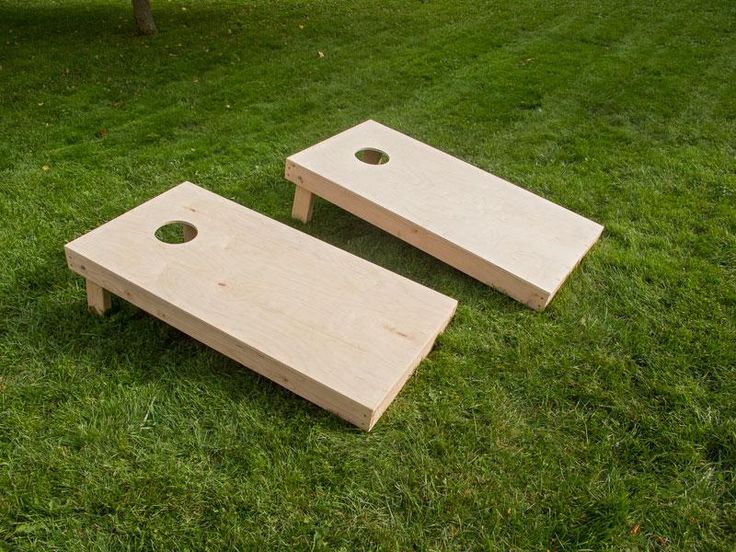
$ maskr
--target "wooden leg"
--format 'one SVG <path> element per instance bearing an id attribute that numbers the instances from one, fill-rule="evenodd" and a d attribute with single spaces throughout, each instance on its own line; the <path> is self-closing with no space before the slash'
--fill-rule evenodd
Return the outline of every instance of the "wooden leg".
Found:
<path id="1" fill-rule="evenodd" d="M 111 307 L 111 294 L 106 290 L 97 284 L 87 279 L 86 282 L 86 286 L 87 298 L 89 309 L 98 315 L 104 315 Z"/>
<path id="2" fill-rule="evenodd" d="M 304 223 L 306 223 L 310 221 L 312 217 L 314 200 L 314 195 L 309 191 L 299 186 L 296 186 L 292 212 L 292 217 L 297 219 Z"/>

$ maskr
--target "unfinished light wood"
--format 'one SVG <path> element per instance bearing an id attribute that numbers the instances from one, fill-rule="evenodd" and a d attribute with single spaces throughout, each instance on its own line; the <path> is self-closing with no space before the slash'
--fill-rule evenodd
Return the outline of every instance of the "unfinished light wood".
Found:
<path id="1" fill-rule="evenodd" d="M 98 288 L 114 293 L 209 346 L 364 429 L 370 429 L 391 402 L 451 318 L 457 303 L 452 299 L 189 183 L 183 183 L 66 245 L 65 251 L 70 268 L 91 282 L 96 305 L 99 298 Z M 193 240 L 169 245 L 155 238 L 156 229 L 173 221 L 190 224 L 197 230 Z"/>
<path id="2" fill-rule="evenodd" d="M 103 315 L 111 308 L 111 294 L 106 290 L 91 280 L 87 279 L 86 282 L 86 290 L 88 305 L 89 309 L 96 314 Z"/>
<path id="3" fill-rule="evenodd" d="M 537 310 L 545 308 L 570 273 L 600 236 L 602 226 L 487 172 L 373 121 L 367 121 L 290 157 L 286 161 L 285 177 L 297 185 L 297 196 L 302 199 L 305 190 L 323 198 Z M 376 155 L 359 160 L 355 153 L 365 149 L 387 153 L 389 160 L 379 165 Z"/>
<path id="4" fill-rule="evenodd" d="M 311 220 L 313 211 L 314 195 L 306 189 L 296 186 L 292 210 L 292 217 L 297 219 L 305 223 L 309 222 Z"/>

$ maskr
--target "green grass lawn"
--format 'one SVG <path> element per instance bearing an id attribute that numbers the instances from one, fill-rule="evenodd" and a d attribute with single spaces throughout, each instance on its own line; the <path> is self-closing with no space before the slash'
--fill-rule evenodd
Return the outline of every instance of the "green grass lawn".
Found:
<path id="1" fill-rule="evenodd" d="M 602 549 L 735 550 L 736 538 L 736 9 L 732 0 L 645 1 L 498 0 L 279 1 L 153 0 L 159 36 L 135 37 L 128 0 L 3 0 L 0 11 L 0 548 L 17 549 L 414 549 L 563 550 Z M 118 299 L 104 320 L 87 313 L 83 281 L 65 267 L 63 244 L 186 179 L 460 300 L 457 316 L 371 434 L 362 432 Z M 466 160 L 605 225 L 604 235 L 544 313 L 536 313 L 324 201 L 317 202 L 314 223 L 304 226 L 289 219 L 293 187 L 282 176 L 286 156 L 370 117 Z"/>

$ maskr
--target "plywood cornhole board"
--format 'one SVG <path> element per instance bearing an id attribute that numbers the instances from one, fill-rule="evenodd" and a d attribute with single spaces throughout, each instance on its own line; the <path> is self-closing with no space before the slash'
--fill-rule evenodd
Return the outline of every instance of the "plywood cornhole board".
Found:
<path id="1" fill-rule="evenodd" d="M 367 121 L 289 157 L 286 162 L 285 177 L 296 185 L 292 216 L 307 223 L 311 218 L 314 195 L 321 197 L 537 310 L 544 309 L 570 273 L 600 236 L 602 226 L 502 179 L 378 123 Z M 356 156 L 362 151 L 362 161 Z"/>
<path id="2" fill-rule="evenodd" d="M 369 430 L 389 405 L 451 318 L 458 303 L 450 298 L 196 186 L 187 181 L 65 245 L 68 266 L 87 280 L 88 301 L 93 309 L 103 313 L 110 305 L 110 292 L 121 297 L 185 333 L 363 429 Z M 188 242 L 175 244 L 160 242 L 155 235 L 158 228 L 173 221 L 186 223 Z"/>

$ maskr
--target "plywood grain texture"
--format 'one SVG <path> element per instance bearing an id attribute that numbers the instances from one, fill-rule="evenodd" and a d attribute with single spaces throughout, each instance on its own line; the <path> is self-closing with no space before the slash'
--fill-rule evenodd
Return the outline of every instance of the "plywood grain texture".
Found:
<path id="1" fill-rule="evenodd" d="M 297 185 L 293 215 L 306 223 L 311 217 L 311 201 L 305 194 L 314 194 L 354 214 L 536 310 L 543 310 L 575 267 L 601 235 L 602 226 L 511 183 L 374 121 L 367 121 L 291 156 L 286 160 L 285 177 Z"/>
<path id="2" fill-rule="evenodd" d="M 100 289 L 112 292 L 194 338 L 365 430 L 372 428 L 450 320 L 458 303 L 450 298 L 203 189 L 187 181 L 65 245 L 68 266 L 91 282 L 91 305 L 99 311 L 107 307 Z M 158 228 L 170 222 L 184 222 L 197 230 L 184 236 L 192 240 L 172 245 L 154 237 Z"/>

